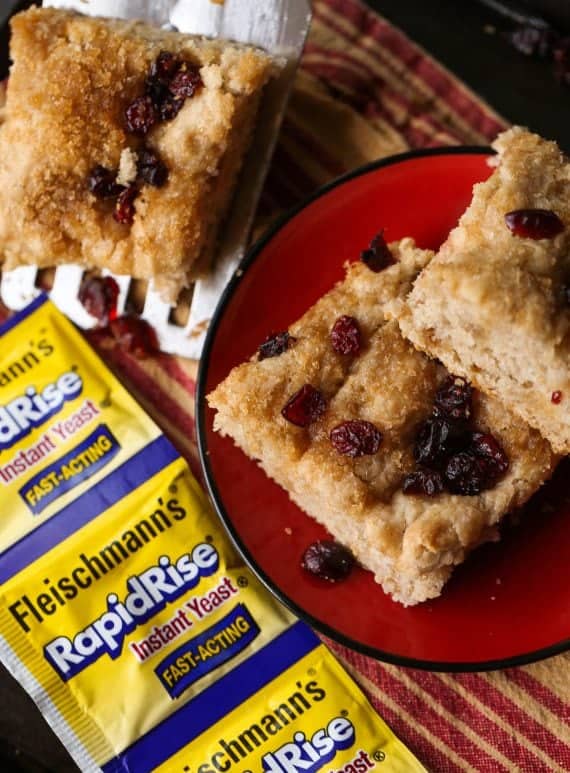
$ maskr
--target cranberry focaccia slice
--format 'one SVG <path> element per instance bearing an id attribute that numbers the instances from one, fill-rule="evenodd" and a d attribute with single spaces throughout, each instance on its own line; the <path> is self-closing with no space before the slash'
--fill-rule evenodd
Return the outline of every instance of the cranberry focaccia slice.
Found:
<path id="1" fill-rule="evenodd" d="M 393 311 L 405 336 L 422 350 L 439 359 L 453 372 L 462 375 L 485 392 L 496 396 L 549 439 L 559 453 L 570 453 L 570 164 L 556 145 L 518 127 L 501 134 L 494 145 L 498 152 L 496 172 L 485 182 L 475 186 L 472 202 L 430 265 L 420 276 L 405 303 L 396 304 Z"/>
<path id="2" fill-rule="evenodd" d="M 336 539 L 346 545 L 394 599 L 408 606 L 439 595 L 453 568 L 479 543 L 496 537 L 498 524 L 507 511 L 524 503 L 550 474 L 555 461 L 548 443 L 495 400 L 472 392 L 465 382 L 451 378 L 441 365 L 419 353 L 401 336 L 397 323 L 385 320 L 385 305 L 408 292 L 415 277 L 432 255 L 416 248 L 410 239 L 390 246 L 397 263 L 376 274 L 363 261 L 349 266 L 347 276 L 285 333 L 272 337 L 251 360 L 235 368 L 207 399 L 216 412 L 215 429 L 230 437 L 276 481 L 299 507 L 323 524 Z"/>
<path id="3" fill-rule="evenodd" d="M 24 264 L 47 266 L 71 262 L 155 281 L 167 300 L 172 300 L 198 269 L 206 269 L 216 240 L 217 228 L 228 206 L 242 160 L 250 139 L 263 87 L 276 65 L 266 54 L 254 48 L 166 31 L 144 23 L 83 16 L 72 11 L 33 8 L 12 18 L 11 57 L 13 61 L 0 136 L 0 260 L 8 270 Z"/>

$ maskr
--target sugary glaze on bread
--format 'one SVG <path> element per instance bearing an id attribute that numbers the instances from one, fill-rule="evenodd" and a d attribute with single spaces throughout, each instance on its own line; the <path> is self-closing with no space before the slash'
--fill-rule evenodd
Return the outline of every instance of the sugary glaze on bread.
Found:
<path id="1" fill-rule="evenodd" d="M 570 453 L 570 308 L 568 297 L 570 290 L 570 164 L 557 145 L 516 126 L 499 136 L 494 146 L 498 153 L 496 170 L 487 181 L 475 186 L 472 202 L 438 253 L 419 277 L 405 303 L 396 303 L 390 311 L 398 320 L 403 333 L 420 349 L 439 359 L 453 372 L 466 378 L 485 392 L 496 396 L 543 434 L 559 453 Z M 506 225 L 505 214 L 519 209 L 545 209 L 555 212 L 566 228 L 556 237 L 535 240 L 514 235 Z"/>
<path id="2" fill-rule="evenodd" d="M 7 102 L 0 132 L 0 260 L 7 270 L 26 263 L 46 266 L 72 262 L 142 278 L 153 278 L 171 300 L 193 275 L 197 265 L 204 269 L 214 245 L 218 225 L 227 208 L 244 153 L 250 138 L 261 92 L 275 65 L 267 55 L 253 48 L 179 34 L 138 22 L 87 17 L 70 11 L 35 7 L 12 18 L 11 67 Z M 175 119 L 155 126 L 146 138 L 146 145 L 157 152 L 169 169 L 168 183 L 161 189 L 145 185 L 136 201 L 136 213 L 132 226 L 116 224 L 109 210 L 89 192 L 87 182 L 90 171 L 97 164 L 117 169 L 123 152 L 134 141 L 125 129 L 125 107 L 144 91 L 145 75 L 162 49 L 181 56 L 199 66 L 204 87 L 186 103 Z"/>
<path id="3" fill-rule="evenodd" d="M 495 487 L 477 496 L 464 497 L 442 494 L 434 498 L 402 494 L 403 477 L 414 469 L 413 448 L 417 425 L 430 415 L 435 393 L 447 373 L 443 367 L 416 351 L 400 334 L 396 323 L 385 320 L 385 305 L 407 294 L 415 277 L 432 256 L 408 239 L 390 246 L 399 262 L 380 273 L 373 273 L 362 262 L 349 266 L 346 279 L 317 302 L 305 315 L 288 329 L 297 341 L 280 356 L 259 361 L 256 356 L 238 367 L 207 397 L 210 405 L 216 409 L 215 428 L 232 439 L 289 493 L 298 506 L 323 524 L 339 541 L 349 546 L 362 565 L 371 570 L 386 592 L 407 606 L 439 595 L 454 566 L 462 561 L 473 547 L 496 536 L 496 526 L 507 511 L 522 504 L 549 475 L 555 462 L 548 443 L 495 400 L 478 395 L 475 402 L 476 424 L 481 430 L 492 432 L 510 457 L 510 469 Z M 385 436 L 377 454 L 355 458 L 339 455 L 329 441 L 329 430 L 346 419 L 362 419 L 374 423 Z M 321 390 L 329 403 L 323 418 L 306 428 L 296 427 L 282 417 L 281 410 L 289 398 L 306 382 Z M 335 353 L 330 344 L 330 330 L 338 317 L 345 314 L 357 317 L 364 339 L 363 351 L 354 359 Z"/>

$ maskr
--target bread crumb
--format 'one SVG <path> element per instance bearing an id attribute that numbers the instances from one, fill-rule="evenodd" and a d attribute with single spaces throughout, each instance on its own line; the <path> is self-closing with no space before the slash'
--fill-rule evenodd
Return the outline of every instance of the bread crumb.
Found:
<path id="1" fill-rule="evenodd" d="M 293 532 L 291 528 L 290 527 L 286 527 L 285 526 L 284 531 L 288 536 L 291 536 Z"/>
<path id="2" fill-rule="evenodd" d="M 119 170 L 117 176 L 116 181 L 120 186 L 128 187 L 135 182 L 137 175 L 137 155 L 131 148 L 124 148 L 121 154 L 119 166 Z"/>

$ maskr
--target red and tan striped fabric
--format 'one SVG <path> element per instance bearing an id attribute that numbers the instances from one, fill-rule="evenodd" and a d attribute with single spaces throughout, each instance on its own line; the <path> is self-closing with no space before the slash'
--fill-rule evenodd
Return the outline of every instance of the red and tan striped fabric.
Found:
<path id="1" fill-rule="evenodd" d="M 323 183 L 367 161 L 413 148 L 452 144 L 487 144 L 506 123 L 459 81 L 391 25 L 355 0 L 317 0 L 314 4 L 314 21 L 260 210 L 259 227 Z M 369 695 L 381 715 L 431 771 L 570 771 L 570 655 L 562 655 L 532 666 L 485 674 L 434 674 L 385 665 L 331 643 L 337 655 Z M 130 384 L 133 391 L 167 432 L 199 475 L 193 412 L 196 364 L 162 357 L 140 363 L 98 337 L 105 358 Z"/>

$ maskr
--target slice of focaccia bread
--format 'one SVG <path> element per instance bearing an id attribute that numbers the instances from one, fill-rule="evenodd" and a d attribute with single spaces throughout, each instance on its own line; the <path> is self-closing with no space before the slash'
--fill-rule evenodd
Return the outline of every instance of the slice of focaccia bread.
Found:
<path id="1" fill-rule="evenodd" d="M 420 348 L 487 393 L 494 395 L 543 434 L 558 452 L 570 454 L 570 163 L 556 145 L 518 127 L 501 134 L 494 145 L 498 153 L 496 170 L 487 181 L 475 186 L 472 202 L 433 260 L 419 277 L 405 303 L 396 303 L 393 311 L 404 335 Z"/>
<path id="2" fill-rule="evenodd" d="M 476 393 L 462 406 L 466 416 L 450 423 L 442 412 L 457 410 L 456 392 L 472 395 L 467 384 L 453 380 L 440 364 L 417 352 L 401 335 L 396 322 L 385 319 L 385 305 L 407 294 L 415 277 L 432 256 L 408 239 L 390 246 L 397 263 L 376 274 L 362 262 L 350 265 L 345 278 L 290 327 L 288 336 L 275 337 L 251 360 L 235 368 L 207 399 L 216 412 L 215 429 L 229 436 L 279 484 L 299 507 L 323 524 L 336 539 L 346 545 L 392 597 L 408 606 L 439 595 L 452 570 L 475 546 L 496 536 L 498 523 L 507 512 L 525 502 L 550 474 L 555 461 L 548 442 L 494 399 Z M 474 465 L 470 472 L 460 466 L 458 479 L 447 468 L 466 444 L 472 443 L 475 430 L 504 455 L 501 471 L 491 471 L 489 479 L 483 480 L 487 462 L 476 459 L 467 448 L 459 461 Z M 439 459 L 425 433 L 444 430 L 453 424 L 446 453 Z M 461 423 L 461 440 L 451 437 Z M 471 430 L 464 429 L 467 416 Z"/>
<path id="3" fill-rule="evenodd" d="M 250 47 L 163 30 L 144 23 L 91 17 L 64 10 L 33 8 L 12 18 L 11 57 L 13 61 L 0 135 L 0 262 L 9 270 L 26 263 L 44 267 L 70 262 L 155 281 L 165 298 L 172 301 L 199 269 L 206 269 L 215 244 L 218 227 L 228 207 L 241 163 L 250 139 L 263 87 L 276 65 L 266 53 Z"/>

